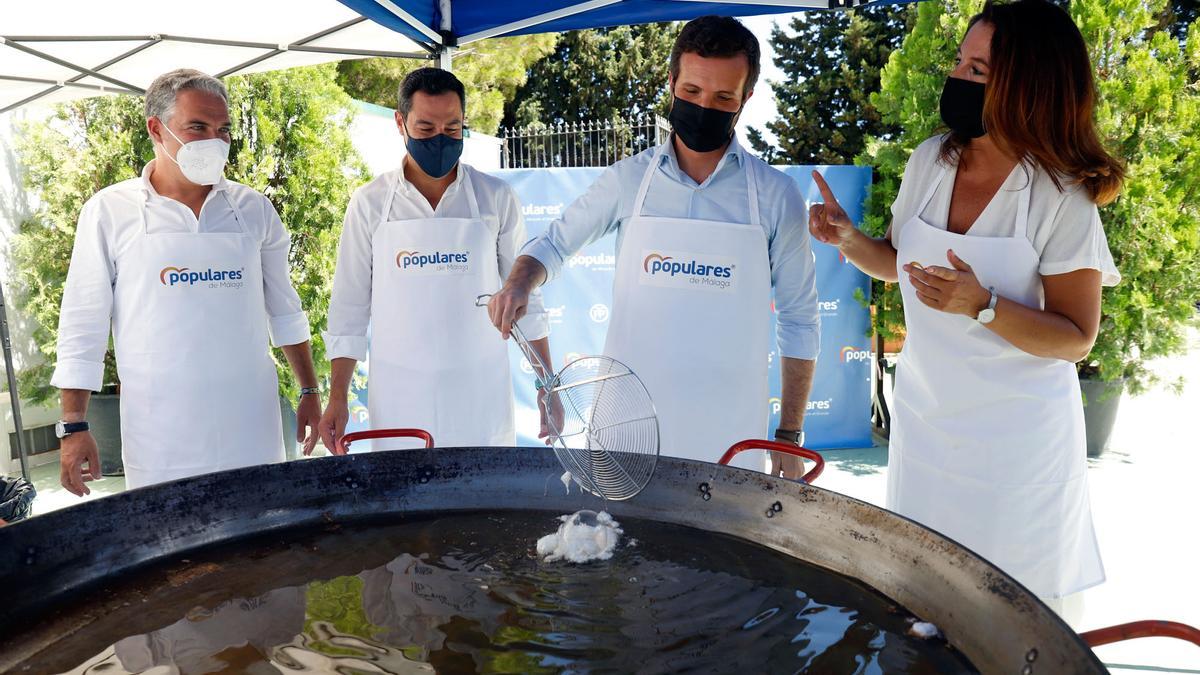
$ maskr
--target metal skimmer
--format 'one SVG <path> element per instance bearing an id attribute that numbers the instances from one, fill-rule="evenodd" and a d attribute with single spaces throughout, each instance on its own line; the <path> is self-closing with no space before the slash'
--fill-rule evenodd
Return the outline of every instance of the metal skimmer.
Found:
<path id="1" fill-rule="evenodd" d="M 623 363 L 605 356 L 587 356 L 572 361 L 554 374 L 531 347 L 514 321 L 511 331 L 513 337 L 534 370 L 541 403 L 562 410 L 561 422 L 550 416 L 551 444 L 559 461 L 582 488 L 607 500 L 626 500 L 638 494 L 649 482 L 655 470 L 660 448 L 658 423 L 653 403 L 642 381 Z M 476 299 L 476 306 L 484 307 L 490 295 L 483 295 Z"/>

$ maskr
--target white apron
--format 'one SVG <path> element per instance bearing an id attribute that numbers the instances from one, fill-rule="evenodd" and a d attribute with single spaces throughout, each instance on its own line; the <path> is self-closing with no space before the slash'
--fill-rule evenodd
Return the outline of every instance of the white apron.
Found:
<path id="1" fill-rule="evenodd" d="M 488 580 L 481 578 L 478 570 L 462 569 L 460 561 L 450 558 L 442 558 L 433 563 L 404 553 L 383 566 L 361 572 L 358 576 L 363 582 L 361 607 L 369 623 L 384 629 L 387 642 L 399 648 L 414 646 L 422 648 L 422 657 L 428 659 L 429 653 L 442 649 L 449 631 L 444 627 L 456 617 L 470 616 L 478 624 L 476 629 L 493 636 L 501 627 L 501 618 L 508 606 L 493 599 L 487 589 Z"/>
<path id="2" fill-rule="evenodd" d="M 657 411 L 662 455 L 715 463 L 732 443 L 749 438 L 764 438 L 768 429 L 768 368 L 771 285 L 768 243 L 760 224 L 754 165 L 745 168 L 749 204 L 749 224 L 641 215 L 648 190 L 665 148 L 662 144 L 645 174 L 624 231 L 614 283 L 612 318 L 606 339 L 605 354 L 626 364 L 644 383 Z M 766 471 L 764 453 L 741 453 L 731 465 Z"/>
<path id="3" fill-rule="evenodd" d="M 1005 570 L 1039 596 L 1049 598 L 1070 594 L 1102 582 L 1104 577 L 1089 506 L 1082 399 L 1074 364 L 1025 353 L 970 317 L 937 311 L 921 303 L 905 271 L 898 269 L 908 332 L 896 377 L 894 423 L 889 452 L 887 507 L 949 536 Z M 962 236 L 927 224 L 920 217 L 948 172 L 944 170 L 900 233 L 897 268 L 911 262 L 949 267 L 948 249 L 971 265 L 981 284 L 1007 299 L 1038 309 L 1045 307 L 1038 255 L 1026 237 L 1031 181 L 1021 190 L 1012 238 Z"/>
<path id="4" fill-rule="evenodd" d="M 180 620 L 166 627 L 144 634 L 127 637 L 115 643 L 114 650 L 124 669 L 133 673 L 141 673 L 159 667 L 158 673 L 204 673 L 229 672 L 229 663 L 223 653 L 232 648 L 250 646 L 266 660 L 271 658 L 275 647 L 287 644 L 304 631 L 306 607 L 306 586 L 276 588 L 260 596 L 223 601 L 213 608 L 194 607 Z M 251 672 L 274 672 L 260 666 L 260 670 Z"/>
<path id="5" fill-rule="evenodd" d="M 471 218 L 428 218 L 383 222 L 374 233 L 368 402 L 371 428 L 419 428 L 430 432 L 439 447 L 515 445 L 514 407 L 507 346 L 491 324 L 487 312 L 474 305 L 478 295 L 495 292 L 501 285 L 497 261 L 497 233 L 481 219 L 469 171 L 460 166 L 461 180 L 470 205 Z M 382 212 L 387 219 L 400 178 L 391 188 Z M 390 447 L 417 447 L 414 441 L 395 440 Z"/>
<path id="6" fill-rule="evenodd" d="M 277 374 L 270 355 L 259 242 L 247 232 L 242 216 L 224 191 L 220 193 L 230 204 L 240 231 L 232 233 L 148 233 L 145 201 L 142 205 L 142 232 L 120 259 L 114 291 L 113 330 L 119 378 L 123 459 L 127 487 L 134 488 L 205 473 L 284 460 Z"/>

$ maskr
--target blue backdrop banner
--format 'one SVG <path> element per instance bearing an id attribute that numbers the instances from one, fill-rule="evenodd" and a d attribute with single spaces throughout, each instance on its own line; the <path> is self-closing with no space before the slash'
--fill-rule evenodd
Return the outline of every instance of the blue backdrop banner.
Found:
<path id="1" fill-rule="evenodd" d="M 840 256 L 836 249 L 813 240 L 821 324 L 821 349 L 805 420 L 806 446 L 816 449 L 865 447 L 871 444 L 869 312 L 855 295 L 868 293 L 868 278 Z M 552 355 L 556 369 L 581 356 L 602 354 L 610 313 L 615 262 L 615 237 L 610 236 L 594 242 L 571 258 L 560 277 L 542 289 L 551 327 Z M 598 168 L 500 170 L 493 173 L 513 186 L 522 202 L 529 238 L 542 233 L 604 170 Z M 817 169 L 839 196 L 853 222 L 861 223 L 863 205 L 871 179 L 871 168 L 842 166 L 784 166 L 779 168 L 798 182 L 807 201 L 821 199 L 810 172 Z M 533 371 L 514 344 L 510 348 L 516 404 L 518 445 L 536 445 L 539 426 Z M 780 357 L 774 349 L 769 354 L 770 398 L 762 403 L 770 409 L 771 432 L 778 426 L 781 402 Z M 357 389 L 348 431 L 369 428 L 365 405 L 367 393 Z M 775 316 L 764 318 L 771 322 L 771 334 L 775 335 Z M 807 229 L 807 223 L 795 223 Z"/>

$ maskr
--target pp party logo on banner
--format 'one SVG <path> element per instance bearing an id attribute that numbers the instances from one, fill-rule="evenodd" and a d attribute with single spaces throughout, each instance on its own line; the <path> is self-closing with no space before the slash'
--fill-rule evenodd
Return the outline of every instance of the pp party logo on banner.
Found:
<path id="1" fill-rule="evenodd" d="M 715 291 L 728 291 L 734 288 L 736 280 L 736 264 L 730 258 L 689 253 L 676 253 L 649 251 L 643 251 L 642 272 L 639 276 L 639 283 L 667 287 Z"/>
<path id="2" fill-rule="evenodd" d="M 828 416 L 834 408 L 832 398 L 826 399 L 811 399 L 806 402 L 806 417 L 813 417 Z"/>
<path id="3" fill-rule="evenodd" d="M 610 308 L 605 303 L 596 303 L 591 306 L 588 313 L 591 320 L 595 323 L 604 323 L 610 318 Z"/>
<path id="4" fill-rule="evenodd" d="M 469 251 L 455 252 L 447 252 L 435 251 L 431 253 L 422 253 L 417 251 L 401 250 L 395 256 L 396 267 L 402 272 L 410 274 L 461 274 L 469 272 Z"/>
<path id="5" fill-rule="evenodd" d="M 566 265 L 570 270 L 579 267 L 591 271 L 615 271 L 616 259 L 615 255 L 607 253 L 598 253 L 596 254 L 576 254 L 567 259 Z"/>
<path id="6" fill-rule="evenodd" d="M 559 217 L 562 213 L 565 203 L 561 201 L 553 204 L 535 204 L 531 203 L 525 204 L 522 208 L 522 213 L 527 220 L 548 220 Z"/>
<path id="7" fill-rule="evenodd" d="M 162 269 L 159 276 L 161 284 L 168 287 L 182 286 L 187 287 L 193 287 L 198 285 L 209 288 L 241 288 L 244 284 L 243 277 L 245 269 L 229 270 L 216 270 L 210 267 L 203 271 L 198 271 L 183 267 L 166 266 Z"/>
<path id="8" fill-rule="evenodd" d="M 806 402 L 806 415 L 822 416 L 829 415 L 833 407 L 833 398 L 815 400 L 811 399 Z M 769 415 L 777 415 L 781 414 L 782 406 L 782 397 L 772 396 L 768 398 Z"/>
<path id="9" fill-rule="evenodd" d="M 840 352 L 840 360 L 842 363 L 863 362 L 870 360 L 872 353 L 870 350 L 866 350 L 858 349 L 852 346 L 844 346 Z"/>

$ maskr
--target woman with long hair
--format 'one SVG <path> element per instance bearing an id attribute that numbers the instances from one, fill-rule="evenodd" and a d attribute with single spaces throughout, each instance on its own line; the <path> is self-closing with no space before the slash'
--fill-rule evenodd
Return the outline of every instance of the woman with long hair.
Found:
<path id="1" fill-rule="evenodd" d="M 887 493 L 887 507 L 943 533 L 992 561 L 1069 618 L 1079 603 L 1063 599 L 1105 580 L 1089 506 L 1082 399 L 1074 364 L 1087 356 L 1099 330 L 1102 286 L 1119 282 L 1097 208 L 1116 199 L 1123 181 L 1123 167 L 1100 144 L 1093 119 L 1095 92 L 1093 71 L 1083 38 L 1067 12 L 1043 0 L 989 1 L 971 21 L 941 95 L 940 112 L 948 132 L 920 144 L 907 164 L 887 236 L 876 240 L 856 230 L 824 181 L 815 174 L 825 202 L 810 209 L 810 231 L 819 240 L 837 247 L 848 260 L 875 278 L 901 284 L 908 337 L 897 370 Z"/>

